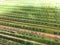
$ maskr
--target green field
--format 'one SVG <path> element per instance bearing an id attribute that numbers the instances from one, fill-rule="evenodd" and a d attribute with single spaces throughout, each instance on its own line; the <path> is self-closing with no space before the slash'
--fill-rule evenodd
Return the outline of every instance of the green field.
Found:
<path id="1" fill-rule="evenodd" d="M 0 37 L 1 41 L 0 40 L 1 44 L 2 45 L 60 45 L 60 36 L 58 40 L 56 36 L 53 38 L 48 37 L 43 35 L 42 36 L 40 35 L 41 36 L 33 34 L 28 32 L 28 33 L 21 31 L 23 32 L 19 32 L 19 30 L 22 31 L 20 29 L 31 31 L 40 32 L 48 34 L 55 35 L 59 36 L 60 34 L 60 9 L 49 7 L 35 7 L 29 6 L 31 7 L 27 6 L 15 6 L 1 5 L 0 8 L 1 9 L 0 12 L 0 25 L 4 25 L 2 26 L 0 26 L 0 35 L 1 33 Z M 15 29 L 11 29 L 9 28 L 8 30 L 8 27 L 11 27 Z M 19 39 L 20 37 L 21 39 L 22 40 Z M 7 27 L 2 27 L 5 26 Z M 16 30 L 18 31 L 13 31 Z M 10 36 L 12 37 L 9 37 Z"/>

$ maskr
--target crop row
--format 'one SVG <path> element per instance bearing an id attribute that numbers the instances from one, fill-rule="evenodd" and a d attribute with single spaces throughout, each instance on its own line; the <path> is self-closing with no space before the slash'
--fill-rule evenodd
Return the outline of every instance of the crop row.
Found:
<path id="1" fill-rule="evenodd" d="M 16 37 L 25 39 L 32 40 L 39 42 L 44 43 L 51 45 L 55 44 L 55 45 L 59 44 L 58 45 L 60 44 L 60 40 L 50 38 L 41 36 L 34 35 L 25 33 L 20 32 L 10 33 L 5 32 L 1 31 L 0 32 L 1 33 L 8 35 L 11 35 Z M 6 30 L 5 29 L 5 31 L 6 31 Z M 32 37 L 33 37 L 33 38 L 32 39 Z"/>
<path id="2" fill-rule="evenodd" d="M 16 42 L 9 40 L 5 39 L 0 37 L 0 44 L 3 45 L 25 45 L 17 42 Z"/>
<path id="3" fill-rule="evenodd" d="M 49 23 L 45 21 L 42 20 L 40 21 L 31 20 L 27 18 L 27 19 L 20 17 L 19 18 L 15 16 L 16 17 L 12 16 L 6 15 L 8 16 L 0 16 L 0 19 L 2 19 L 14 21 L 21 22 L 34 24 L 41 25 L 51 26 L 57 28 L 55 27 L 59 28 L 60 26 L 60 24 L 56 23 L 53 23 L 49 22 Z"/>
<path id="4" fill-rule="evenodd" d="M 45 28 L 42 26 L 38 26 L 29 24 L 17 22 L 15 21 L 13 21 L 9 20 L 11 21 L 7 20 L 0 20 L 0 24 L 2 25 L 9 26 L 17 28 L 27 29 L 30 30 L 43 32 L 55 34 L 60 34 L 60 31 L 56 29 L 51 29 L 47 27 L 47 29 L 45 26 Z M 50 30 L 50 31 L 49 32 L 49 30 Z"/>

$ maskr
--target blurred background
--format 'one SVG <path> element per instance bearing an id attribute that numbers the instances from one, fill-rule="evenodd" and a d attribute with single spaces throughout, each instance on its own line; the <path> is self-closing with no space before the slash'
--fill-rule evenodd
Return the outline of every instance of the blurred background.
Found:
<path id="1" fill-rule="evenodd" d="M 60 6 L 60 0 L 0 0 L 0 5 L 3 5 L 1 4 L 6 5 L 18 5 L 22 6 L 20 5 L 29 6 L 49 6 L 53 7 L 56 6 L 60 7 L 59 4 Z"/>

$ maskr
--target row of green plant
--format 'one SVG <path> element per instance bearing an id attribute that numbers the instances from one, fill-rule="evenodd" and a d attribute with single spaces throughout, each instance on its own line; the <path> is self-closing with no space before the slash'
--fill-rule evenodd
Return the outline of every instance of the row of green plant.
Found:
<path id="1" fill-rule="evenodd" d="M 13 17 L 15 16 L 9 16 L 9 15 L 5 17 L 3 16 L 1 17 L 0 15 L 0 19 L 8 20 L 20 22 L 29 23 L 34 24 L 36 24 L 40 25 L 38 24 L 43 25 L 54 27 L 55 27 L 59 28 L 60 26 L 58 23 L 53 23 L 49 22 L 49 23 L 46 21 L 41 20 L 39 21 L 31 20 L 27 18 L 27 19 L 20 17 L 15 17 L 17 16 Z"/>
<path id="2" fill-rule="evenodd" d="M 2 38 L 0 38 L 0 44 L 3 45 L 25 45 L 17 42 L 16 42 L 9 40 Z"/>
<path id="3" fill-rule="evenodd" d="M 55 23 L 57 22 L 57 23 L 60 23 L 59 21 L 58 22 L 56 21 L 57 19 L 55 19 L 55 16 L 54 16 L 55 14 L 52 16 L 54 18 L 50 20 L 50 19 L 48 19 L 48 17 L 49 15 L 48 14 L 46 15 L 46 14 L 43 15 L 43 13 L 42 14 L 40 14 L 38 16 L 34 14 L 34 17 L 39 19 L 39 20 L 44 20 L 49 22 L 55 22 Z M 23 11 L 20 13 L 19 11 L 17 11 L 15 15 L 19 15 L 20 17 L 21 17 L 22 15 L 20 16 L 20 15 L 22 13 L 22 14 L 25 14 L 24 11 Z M 29 17 L 29 14 L 23 15 L 24 17 Z M 12 14 L 13 15 L 13 12 L 10 13 L 8 13 L 8 15 L 11 15 Z M 32 18 L 33 18 L 33 15 L 32 15 Z M 19 12 L 19 14 L 18 13 Z M 41 16 L 43 16 L 41 17 Z M 44 16 L 46 16 L 44 17 Z M 43 18 L 41 19 L 41 18 Z M 47 18 L 45 19 L 45 18 Z M 18 10 L 18 9 L 17 9 Z M 25 11 L 26 12 L 26 11 Z M 39 12 L 40 13 L 40 12 Z M 38 14 L 38 13 L 37 14 Z M 7 14 L 6 15 L 7 15 Z M 30 14 L 31 15 L 31 14 Z M 51 15 L 52 15 L 52 14 Z M 59 16 L 58 17 L 59 17 Z M 30 17 L 31 18 L 31 17 Z M 54 20 L 54 21 L 53 21 Z M 56 26 L 57 27 L 57 26 Z M 59 27 L 59 26 L 58 27 Z"/>
<path id="4" fill-rule="evenodd" d="M 28 16 L 29 14 L 32 15 L 30 12 L 32 12 L 31 10 L 29 13 L 25 11 L 25 13 L 24 13 L 24 11 L 21 12 L 21 7 L 15 8 L 14 9 L 12 8 L 13 10 L 11 11 L 12 14 L 13 12 L 16 13 L 18 15 L 22 13 L 22 14 L 26 14 L 25 16 L 27 15 Z M 37 15 L 38 15 L 38 17 L 40 17 L 43 16 L 44 19 L 44 16 L 49 16 L 50 12 L 48 10 L 47 13 L 49 13 L 49 14 L 45 14 L 47 12 L 43 10 L 47 10 L 47 9 L 45 9 L 44 8 L 42 9 L 45 13 L 44 13 L 40 11 L 38 12 L 36 11 L 37 14 L 36 14 L 35 18 L 37 18 Z M 28 9 L 28 10 L 32 8 L 29 8 L 29 7 L 27 8 L 26 6 L 25 8 L 22 8 L 24 10 L 24 9 Z M 56 15 L 52 13 L 51 15 L 53 17 L 56 16 L 57 14 Z M 54 11 L 57 11 L 54 9 L 51 10 L 54 12 Z M 35 13 L 33 15 L 35 15 Z M 38 15 L 38 13 L 40 14 Z M 58 18 L 59 16 L 57 17 Z M 35 9 L 33 8 L 35 10 Z M 36 9 L 36 10 L 38 10 Z M 47 18 L 48 19 L 48 17 Z M 56 20 L 56 19 L 54 18 Z M 10 9 L 10 8 L 9 8 Z M 34 12 L 34 11 L 33 12 Z M 18 13 L 19 13 L 19 14 Z M 27 13 L 27 14 L 26 14 Z M 41 18 L 40 18 L 41 19 Z M 56 22 L 56 21 L 55 22 Z"/>
<path id="5" fill-rule="evenodd" d="M 14 41 L 22 44 L 26 45 L 30 44 L 28 45 L 39 45 L 41 44 L 31 43 L 33 42 L 28 42 L 23 40 L 19 40 L 14 38 L 10 38 L 5 36 L 0 35 L 0 38 L 4 38 L 5 39 Z M 0 32 L 0 34 L 8 35 L 12 36 L 10 35 L 15 36 L 16 36 L 16 35 L 9 33 L 4 32 Z"/>
<path id="6" fill-rule="evenodd" d="M 13 30 L 11 31 L 11 30 L 0 29 L 0 34 L 10 35 L 10 36 L 13 36 L 18 38 L 28 39 L 28 40 L 31 40 L 28 35 L 28 37 L 26 35 L 24 36 L 24 34 L 20 32 L 13 31 Z M 40 44 L 43 45 L 43 43 Z M 25 37 L 27 37 L 25 38 Z M 34 40 L 33 41 L 34 41 Z"/>
<path id="7" fill-rule="evenodd" d="M 29 24 L 17 22 L 13 21 L 5 20 L 0 20 L 0 24 L 3 25 L 12 27 L 24 29 L 36 31 L 48 33 L 54 34 L 58 34 L 59 36 L 60 32 L 60 31 L 56 29 L 50 29 L 49 27 L 49 30 L 47 26 L 47 29 L 45 26 L 45 28 L 42 26 L 38 26 Z"/>
<path id="8" fill-rule="evenodd" d="M 37 41 L 38 42 L 45 43 L 50 45 L 54 45 L 52 44 L 57 45 L 58 44 L 59 45 L 60 44 L 60 40 L 56 39 L 49 38 L 47 37 L 34 35 L 26 33 L 20 32 L 16 32 L 12 34 L 12 33 L 0 32 L 1 33 L 8 35 L 14 36 L 20 38 L 31 40 Z"/>

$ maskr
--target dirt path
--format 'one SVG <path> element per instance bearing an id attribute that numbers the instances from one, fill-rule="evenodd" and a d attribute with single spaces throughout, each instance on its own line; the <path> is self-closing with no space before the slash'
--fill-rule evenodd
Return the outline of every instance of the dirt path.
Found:
<path id="1" fill-rule="evenodd" d="M 6 26 L 0 25 L 0 28 L 4 29 L 11 30 L 15 31 L 20 32 L 28 33 L 40 36 L 45 36 L 51 38 L 59 39 L 60 41 L 60 35 L 57 35 L 45 33 L 42 32 L 32 31 L 24 29 L 15 28 Z"/>
<path id="2" fill-rule="evenodd" d="M 1 36 L 14 39 L 20 40 L 24 40 L 22 41 L 33 43 L 38 44 L 41 45 L 39 44 L 45 45 L 47 44 L 37 42 L 35 41 L 25 39 L 19 38 L 12 36 L 7 35 L 3 34 L 0 34 L 0 36 Z"/>

